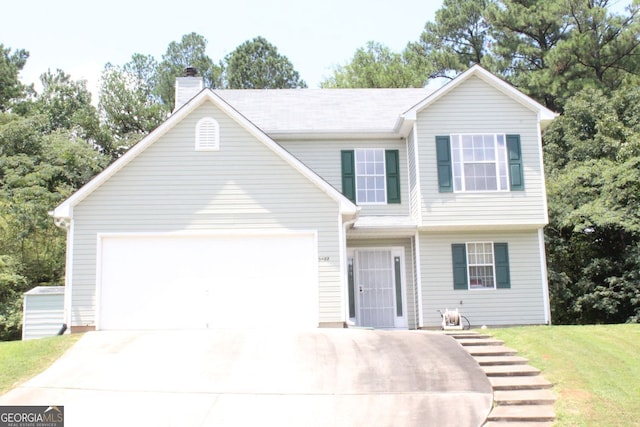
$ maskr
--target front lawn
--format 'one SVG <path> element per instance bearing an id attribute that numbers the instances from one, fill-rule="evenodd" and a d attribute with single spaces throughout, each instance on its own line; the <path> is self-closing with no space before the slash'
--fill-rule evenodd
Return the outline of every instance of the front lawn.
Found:
<path id="1" fill-rule="evenodd" d="M 23 382 L 31 378 L 46 369 L 80 338 L 82 334 L 74 334 L 24 341 L 16 341 L 0 342 L 0 395 Z"/>
<path id="2" fill-rule="evenodd" d="M 559 399 L 555 406 L 557 414 L 556 426 L 640 426 L 640 324 L 624 325 L 572 326 L 547 326 L 492 329 L 488 332 L 495 337 L 504 341 L 506 345 L 519 351 L 519 355 L 529 358 L 531 365 L 541 369 L 545 378 L 554 384 L 554 390 Z"/>

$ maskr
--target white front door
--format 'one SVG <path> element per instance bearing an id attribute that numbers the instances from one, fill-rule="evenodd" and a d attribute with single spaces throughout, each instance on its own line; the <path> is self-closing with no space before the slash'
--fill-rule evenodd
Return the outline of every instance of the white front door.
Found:
<path id="1" fill-rule="evenodd" d="M 352 257 L 353 267 L 353 292 L 355 304 L 356 325 L 361 326 L 379 328 L 399 328 L 406 327 L 406 318 L 404 306 L 403 265 L 402 249 L 385 248 L 355 249 Z"/>

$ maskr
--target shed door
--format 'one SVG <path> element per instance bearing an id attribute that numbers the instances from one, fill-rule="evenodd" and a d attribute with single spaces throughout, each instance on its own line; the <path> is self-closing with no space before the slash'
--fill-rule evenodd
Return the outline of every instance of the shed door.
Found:
<path id="1" fill-rule="evenodd" d="M 103 236 L 99 241 L 98 270 L 98 329 L 109 330 L 258 327 L 318 327 L 318 276 L 315 233 L 285 233 L 280 234 L 205 235 Z"/>

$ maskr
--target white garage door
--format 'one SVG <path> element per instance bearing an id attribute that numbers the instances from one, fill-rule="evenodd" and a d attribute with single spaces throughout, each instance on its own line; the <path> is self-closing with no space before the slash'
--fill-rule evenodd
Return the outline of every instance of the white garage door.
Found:
<path id="1" fill-rule="evenodd" d="M 318 276 L 315 233 L 201 235 L 103 235 L 99 240 L 98 269 L 98 313 L 97 328 L 105 330 L 261 327 L 318 327 Z"/>

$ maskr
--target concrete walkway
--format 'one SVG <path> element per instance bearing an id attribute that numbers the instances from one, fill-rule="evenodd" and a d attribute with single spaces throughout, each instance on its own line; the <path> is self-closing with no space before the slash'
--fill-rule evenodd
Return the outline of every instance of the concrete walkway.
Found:
<path id="1" fill-rule="evenodd" d="M 248 426 L 252 425 L 269 426 L 481 426 L 492 406 L 492 388 L 485 374 L 474 359 L 456 342 L 445 335 L 420 331 L 379 331 L 344 329 L 316 329 L 307 331 L 227 330 L 153 332 L 89 332 L 48 370 L 21 386 L 0 397 L 0 405 L 65 405 L 65 426 Z"/>

